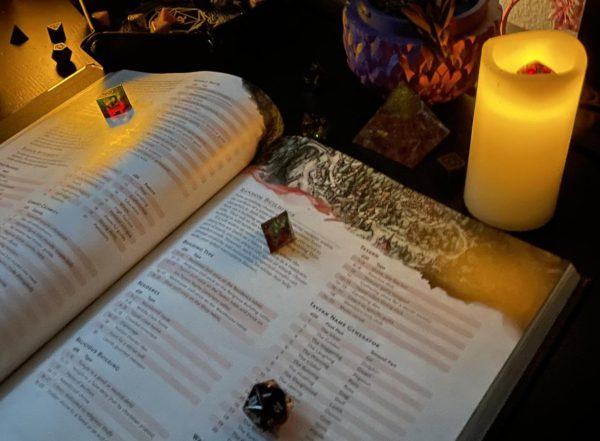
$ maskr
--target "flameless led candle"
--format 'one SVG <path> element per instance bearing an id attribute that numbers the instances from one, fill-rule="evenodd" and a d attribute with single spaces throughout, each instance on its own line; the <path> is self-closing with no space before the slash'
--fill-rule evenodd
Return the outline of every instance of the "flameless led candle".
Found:
<path id="1" fill-rule="evenodd" d="M 474 216 L 489 224 L 506 230 L 521 231 L 533 229 L 543 225 L 550 219 L 554 212 L 581 91 L 587 60 L 583 45 L 574 37 L 562 31 L 527 31 L 489 39 L 484 45 L 482 50 L 464 198 L 467 207 Z M 523 67 L 536 62 L 548 67 L 553 72 L 536 74 L 518 73 Z"/>

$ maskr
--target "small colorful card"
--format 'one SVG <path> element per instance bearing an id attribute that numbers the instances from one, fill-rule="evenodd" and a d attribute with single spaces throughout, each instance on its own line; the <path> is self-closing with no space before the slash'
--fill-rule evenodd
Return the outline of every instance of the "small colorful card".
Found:
<path id="1" fill-rule="evenodd" d="M 294 233 L 290 223 L 287 211 L 285 211 L 278 215 L 261 224 L 261 227 L 265 236 L 270 252 L 273 253 L 285 245 L 291 242 L 295 239 Z"/>
<path id="2" fill-rule="evenodd" d="M 104 116 L 107 121 L 111 119 L 120 117 L 131 112 L 133 108 L 122 85 L 119 85 L 103 92 L 101 96 L 96 100 Z"/>

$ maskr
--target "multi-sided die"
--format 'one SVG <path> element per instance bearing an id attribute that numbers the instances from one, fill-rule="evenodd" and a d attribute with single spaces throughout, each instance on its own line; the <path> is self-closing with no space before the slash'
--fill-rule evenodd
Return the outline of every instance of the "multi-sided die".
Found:
<path id="1" fill-rule="evenodd" d="M 51 24 L 47 26 L 49 37 L 52 43 L 56 44 L 59 43 L 63 43 L 66 41 L 66 37 L 62 23 L 63 22 L 57 22 Z"/>
<path id="2" fill-rule="evenodd" d="M 293 241 L 295 237 L 288 215 L 287 211 L 285 211 L 280 214 L 272 218 L 261 224 L 262 229 L 268 246 L 271 253 L 273 253 L 285 245 Z"/>
<path id="3" fill-rule="evenodd" d="M 58 43 L 53 46 L 52 59 L 59 65 L 63 65 L 70 62 L 72 52 L 68 46 L 63 43 Z"/>
<path id="4" fill-rule="evenodd" d="M 243 406 L 243 410 L 247 417 L 257 426 L 264 431 L 276 429 L 287 420 L 293 404 L 293 402 L 278 385 L 276 381 L 271 379 L 264 382 L 255 384 L 251 390 Z"/>
<path id="5" fill-rule="evenodd" d="M 15 45 L 17 46 L 22 44 L 28 40 L 29 38 L 18 26 L 14 25 L 10 40 L 10 44 Z"/>

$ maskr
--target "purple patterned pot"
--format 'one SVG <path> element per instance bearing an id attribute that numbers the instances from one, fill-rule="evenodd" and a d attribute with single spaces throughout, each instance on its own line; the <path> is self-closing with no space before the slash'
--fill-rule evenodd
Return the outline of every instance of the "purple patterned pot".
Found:
<path id="1" fill-rule="evenodd" d="M 343 39 L 349 67 L 359 78 L 363 84 L 386 94 L 401 81 L 407 82 L 428 104 L 445 102 L 457 97 L 470 88 L 476 80 L 481 48 L 484 41 L 498 33 L 502 10 L 497 0 L 480 0 L 470 9 L 456 16 L 452 25 L 455 37 L 451 48 L 451 52 L 446 58 L 439 55 L 419 37 L 413 26 L 407 20 L 387 15 L 373 7 L 367 0 L 350 0 L 343 12 Z"/>

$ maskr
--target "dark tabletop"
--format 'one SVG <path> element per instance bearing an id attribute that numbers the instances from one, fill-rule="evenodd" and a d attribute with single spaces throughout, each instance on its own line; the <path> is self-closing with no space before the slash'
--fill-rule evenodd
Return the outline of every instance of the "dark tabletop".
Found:
<path id="1" fill-rule="evenodd" d="M 473 98 L 467 95 L 451 103 L 435 106 L 432 110 L 453 132 L 420 165 L 410 170 L 354 145 L 352 139 L 382 102 L 381 97 L 362 87 L 347 67 L 341 41 L 341 17 L 337 1 L 279 1 L 286 4 L 271 13 L 228 30 L 226 35 L 218 36 L 222 43 L 221 53 L 216 60 L 196 51 L 194 65 L 198 68 L 217 68 L 242 76 L 267 92 L 282 111 L 288 133 L 300 133 L 302 116 L 305 111 L 314 111 L 327 116 L 332 126 L 326 143 L 359 159 L 401 182 L 466 214 L 462 199 L 462 181 L 449 182 L 440 170 L 435 159 L 444 153 L 455 152 L 467 158 L 473 103 Z M 588 282 L 585 288 L 576 294 L 538 356 L 488 434 L 485 440 L 569 440 L 595 438 L 595 397 L 599 386 L 600 364 L 597 355 L 600 344 L 600 283 L 597 277 L 600 269 L 600 215 L 595 210 L 600 201 L 600 124 L 597 112 L 585 109 L 580 112 L 567 162 L 556 214 L 546 226 L 532 232 L 517 234 L 523 239 L 571 261 Z M 7 117 L 63 78 L 51 58 L 51 45 L 46 32 L 46 24 L 63 21 L 76 68 L 93 60 L 79 48 L 79 42 L 88 33 L 84 18 L 68 0 L 0 0 L 0 118 Z M 322 88 L 309 94 L 304 86 L 303 73 L 316 61 L 323 70 Z M 9 44 L 10 34 L 15 23 L 31 38 L 18 48 Z M 111 67 L 139 67 L 147 61 L 154 70 L 171 70 L 168 64 L 157 67 L 156 61 L 141 59 L 136 65 Z M 597 55 L 586 40 L 592 68 L 597 74 Z M 594 83 L 598 78 L 588 78 L 588 83 Z M 184 45 L 178 50 L 190 50 Z"/>
<path id="2" fill-rule="evenodd" d="M 39 0 L 1 0 L 0 5 L 0 119 L 22 107 L 31 100 L 63 79 L 70 71 L 62 72 L 57 70 L 55 61 L 51 58 L 53 45 L 48 36 L 47 25 L 62 21 L 66 37 L 66 43 L 73 52 L 71 59 L 75 67 L 79 68 L 93 60 L 79 48 L 79 43 L 87 32 L 84 19 L 69 1 Z M 30 39 L 18 47 L 9 43 L 14 25 L 18 26 Z"/>

